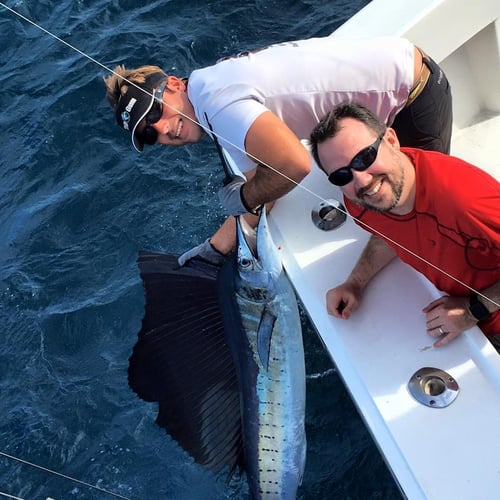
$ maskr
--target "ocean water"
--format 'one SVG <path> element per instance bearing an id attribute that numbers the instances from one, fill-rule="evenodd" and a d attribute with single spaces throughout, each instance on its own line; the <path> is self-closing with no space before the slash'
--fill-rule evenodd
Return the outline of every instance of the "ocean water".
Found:
<path id="1" fill-rule="evenodd" d="M 139 249 L 180 252 L 202 241 L 214 231 L 225 217 L 215 194 L 222 178 L 216 152 L 209 140 L 188 148 L 150 148 L 140 156 L 131 149 L 128 137 L 117 128 L 105 98 L 102 80 L 107 68 L 123 62 L 128 66 L 152 63 L 180 76 L 227 55 L 281 41 L 327 35 L 364 5 L 368 0 L 253 0 L 240 3 L 227 0 L 153 1 L 109 0 L 9 0 L 5 4 L 88 55 L 93 61 L 0 6 L 0 135 L 0 320 L 2 340 L 0 347 L 0 495 L 28 499 L 104 499 L 119 496 L 132 499 L 247 499 L 248 489 L 244 478 L 234 477 L 229 484 L 199 467 L 154 422 L 156 406 L 139 400 L 127 385 L 127 364 L 143 316 L 144 296 L 135 261 Z M 303 319 L 307 378 L 307 464 L 298 499 L 399 499 L 400 493 L 330 361 L 306 318 Z"/>

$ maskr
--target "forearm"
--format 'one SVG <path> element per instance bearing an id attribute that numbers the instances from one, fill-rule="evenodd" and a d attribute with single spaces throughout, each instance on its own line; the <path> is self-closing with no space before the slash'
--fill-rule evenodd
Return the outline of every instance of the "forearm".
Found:
<path id="1" fill-rule="evenodd" d="M 258 206 L 275 200 L 292 190 L 311 170 L 312 161 L 308 151 L 293 132 L 286 126 L 284 122 L 275 115 L 268 111 L 259 116 L 254 122 L 247 133 L 245 140 L 245 152 L 261 164 L 256 169 L 256 175 L 246 183 L 242 190 L 243 198 L 248 208 L 253 209 Z"/>
<path id="2" fill-rule="evenodd" d="M 210 239 L 210 242 L 215 249 L 224 255 L 229 254 L 236 246 L 236 217 L 231 216 L 226 219 L 222 225 L 214 234 Z M 250 214 L 245 214 L 244 217 L 251 227 L 256 227 L 258 220 L 258 216 L 254 216 Z"/>
<path id="3" fill-rule="evenodd" d="M 365 288 L 369 281 L 396 256 L 395 252 L 381 239 L 372 235 L 360 257 L 346 281 L 327 292 L 326 297 L 326 304 L 328 313 L 338 318 L 345 319 L 349 318 L 360 302 Z"/>
<path id="4" fill-rule="evenodd" d="M 216 250 L 225 255 L 231 252 L 236 246 L 236 221 L 235 217 L 231 216 L 226 219 L 222 225 L 214 234 L 210 239 L 210 242 Z M 251 227 L 255 227 L 258 223 L 259 217 L 251 214 L 246 214 L 242 216 Z M 269 203 L 265 206 L 268 214 L 271 210 L 273 203 Z"/>
<path id="5" fill-rule="evenodd" d="M 356 264 L 351 273 L 346 281 L 355 285 L 361 289 L 364 289 L 370 280 L 391 261 L 395 258 L 396 254 L 394 250 L 382 239 L 372 235 L 369 240 Z"/>
<path id="6" fill-rule="evenodd" d="M 302 179 L 307 174 L 303 172 L 296 172 L 293 177 L 288 178 L 286 174 L 277 173 L 267 167 L 261 165 L 257 167 L 255 175 L 242 187 L 242 196 L 247 207 L 252 209 L 261 205 L 278 199 L 293 189 Z"/>

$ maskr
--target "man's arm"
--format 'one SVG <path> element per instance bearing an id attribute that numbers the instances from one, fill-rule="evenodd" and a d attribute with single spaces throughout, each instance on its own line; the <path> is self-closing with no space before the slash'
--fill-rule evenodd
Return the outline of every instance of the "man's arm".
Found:
<path id="1" fill-rule="evenodd" d="M 220 228 L 215 232 L 213 236 L 201 244 L 185 252 L 179 256 L 178 261 L 181 266 L 193 258 L 197 257 L 216 265 L 222 263 L 224 256 L 230 253 L 236 246 L 236 218 L 230 215 L 224 222 Z M 257 225 L 259 217 L 249 214 L 241 215 L 252 228 Z M 273 204 L 266 204 L 267 211 L 269 212 Z"/>
<path id="2" fill-rule="evenodd" d="M 293 189 L 311 170 L 311 158 L 307 150 L 297 137 L 280 118 L 268 110 L 258 117 L 248 130 L 245 141 L 245 147 L 247 154 L 260 163 L 253 178 L 246 182 L 242 189 L 242 196 L 247 207 L 254 208 L 277 199 Z M 272 169 L 265 166 L 270 165 Z"/>
<path id="3" fill-rule="evenodd" d="M 236 247 L 236 220 L 234 216 L 229 216 L 218 230 L 214 234 L 210 239 L 210 242 L 215 249 L 222 254 L 226 255 Z M 258 222 L 258 217 L 250 214 L 246 214 L 242 216 L 251 227 L 255 227 Z"/>
<path id="4" fill-rule="evenodd" d="M 292 131 L 288 128 L 284 122 L 268 110 L 258 117 L 251 126 L 247 133 L 245 141 L 246 152 L 256 161 L 262 163 L 253 171 L 245 173 L 247 180 L 241 188 L 242 180 L 235 180 L 241 185 L 233 188 L 222 197 L 229 206 L 238 207 L 234 214 L 243 213 L 245 209 L 241 210 L 242 200 L 246 207 L 252 209 L 265 204 L 269 212 L 274 201 L 294 188 L 311 170 L 311 158 L 308 151 Z M 235 248 L 236 240 L 235 218 L 230 216 L 203 247 L 205 252 L 218 252 L 225 255 Z M 258 217 L 246 212 L 245 219 L 253 228 L 257 223 Z M 194 256 L 190 250 L 184 256 L 190 258 Z M 181 256 L 179 262 L 184 263 L 186 259 Z M 264 165 L 270 165 L 272 169 Z"/>
<path id="5" fill-rule="evenodd" d="M 236 247 L 236 222 L 235 217 L 229 216 L 210 239 L 211 245 L 219 252 L 224 255 L 226 255 Z M 248 213 L 243 216 L 250 227 L 254 227 L 258 224 L 259 217 Z M 256 174 L 256 169 L 255 169 L 245 173 L 248 183 Z M 269 213 L 275 203 L 266 203 L 266 212 Z"/>
<path id="6" fill-rule="evenodd" d="M 384 240 L 372 234 L 358 261 L 346 281 L 340 285 L 328 291 L 326 297 L 327 307 L 328 313 L 338 318 L 348 319 L 353 311 L 357 308 L 364 290 L 372 278 L 396 256 L 395 252 Z"/>

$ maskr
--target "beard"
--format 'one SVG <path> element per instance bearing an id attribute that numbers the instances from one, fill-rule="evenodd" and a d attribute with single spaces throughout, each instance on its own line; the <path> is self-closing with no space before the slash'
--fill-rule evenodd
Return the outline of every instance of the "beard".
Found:
<path id="1" fill-rule="evenodd" d="M 356 193 L 357 198 L 356 202 L 364 208 L 381 213 L 387 213 L 397 207 L 400 201 L 404 187 L 405 176 L 403 163 L 400 158 L 395 155 L 394 156 L 397 166 L 397 173 L 399 174 L 396 179 L 385 176 L 383 182 L 389 185 L 392 193 L 392 196 L 389 204 L 385 206 L 381 206 L 377 204 L 371 204 L 370 201 L 366 201 L 367 196 L 365 195 L 366 189 L 361 190 Z"/>

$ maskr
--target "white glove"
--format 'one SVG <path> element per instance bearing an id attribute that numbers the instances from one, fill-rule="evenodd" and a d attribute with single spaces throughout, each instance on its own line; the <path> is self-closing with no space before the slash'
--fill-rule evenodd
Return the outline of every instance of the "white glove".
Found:
<path id="1" fill-rule="evenodd" d="M 211 264 L 221 266 L 225 258 L 225 256 L 221 253 L 215 249 L 208 239 L 201 244 L 193 248 L 182 254 L 178 258 L 178 262 L 179 266 L 183 266 L 190 260 L 195 257 L 200 259 Z"/>
<path id="2" fill-rule="evenodd" d="M 238 216 L 247 213 L 257 214 L 258 212 L 249 208 L 242 197 L 242 188 L 246 181 L 243 177 L 234 175 L 229 183 L 225 184 L 218 192 L 219 199 L 221 203 L 231 215 Z"/>

